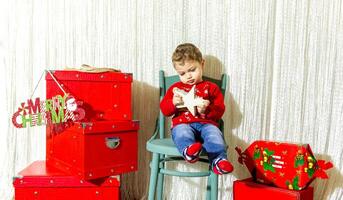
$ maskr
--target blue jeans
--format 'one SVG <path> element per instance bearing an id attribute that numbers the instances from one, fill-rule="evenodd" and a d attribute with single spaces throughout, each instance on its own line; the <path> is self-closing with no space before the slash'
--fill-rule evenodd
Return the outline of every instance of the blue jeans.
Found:
<path id="1" fill-rule="evenodd" d="M 220 158 L 227 159 L 227 154 L 226 150 L 227 146 L 224 140 L 223 135 L 218 127 L 212 124 L 204 124 L 195 122 L 188 124 L 179 124 L 172 128 L 171 133 L 172 131 L 172 138 L 177 148 L 181 155 L 185 148 L 194 143 L 198 141 L 202 142 L 203 148 L 207 153 L 211 164 L 215 159 Z"/>

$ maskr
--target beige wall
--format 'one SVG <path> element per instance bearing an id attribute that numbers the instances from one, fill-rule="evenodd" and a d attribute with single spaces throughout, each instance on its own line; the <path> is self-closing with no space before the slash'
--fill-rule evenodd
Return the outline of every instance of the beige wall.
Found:
<path id="1" fill-rule="evenodd" d="M 45 141 L 44 128 L 14 129 L 9 119 L 20 103 L 29 98 L 44 69 L 62 69 L 66 66 L 79 66 L 84 63 L 96 66 L 114 67 L 134 74 L 133 93 L 134 118 L 141 120 L 141 129 L 139 133 L 139 171 L 123 177 L 122 196 L 126 199 L 146 199 L 150 155 L 145 149 L 145 143 L 152 133 L 155 119 L 158 112 L 158 70 L 163 69 L 169 74 L 174 74 L 170 59 L 171 54 L 176 45 L 182 42 L 192 42 L 199 46 L 206 58 L 206 75 L 217 77 L 226 72 L 230 77 L 230 87 L 226 97 L 227 110 L 224 118 L 226 123 L 225 136 L 229 144 L 230 159 L 234 162 L 236 169 L 234 173 L 220 178 L 219 199 L 232 199 L 232 181 L 249 176 L 247 170 L 236 162 L 237 156 L 233 149 L 237 145 L 244 147 L 258 139 L 264 139 L 303 143 L 309 143 L 318 158 L 331 160 L 336 167 L 329 172 L 331 179 L 324 181 L 318 180 L 313 184 L 316 188 L 315 200 L 327 199 L 336 200 L 342 198 L 343 110 L 343 8 L 341 0 L 299 1 L 241 1 L 235 0 L 223 1 L 170 1 L 84 0 L 64 1 L 42 0 L 1 0 L 0 5 L 0 56 L 1 104 L 0 121 L 1 125 L 0 140 L 0 199 L 11 199 L 13 192 L 11 181 L 12 176 L 31 162 L 45 157 Z M 206 179 L 174 179 L 168 178 L 166 186 L 166 199 L 191 199 L 195 196 L 202 200 Z M 44 97 L 44 80 L 37 87 L 36 96 Z M 183 166 L 175 166 L 179 168 L 190 168 Z"/>

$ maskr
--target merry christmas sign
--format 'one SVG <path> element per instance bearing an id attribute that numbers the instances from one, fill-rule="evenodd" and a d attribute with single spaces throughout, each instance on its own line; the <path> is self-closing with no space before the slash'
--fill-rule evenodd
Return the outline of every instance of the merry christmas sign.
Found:
<path id="1" fill-rule="evenodd" d="M 29 99 L 25 102 L 22 102 L 18 108 L 18 110 L 13 114 L 12 118 L 12 122 L 15 127 L 20 128 L 24 128 L 28 127 L 39 126 L 49 124 L 57 124 L 70 121 L 74 122 L 77 121 L 81 121 L 85 116 L 85 112 L 80 103 L 76 101 L 74 97 L 68 94 L 63 95 L 65 96 L 58 95 L 50 99 L 42 100 L 41 101 L 39 97 L 34 99 Z"/>

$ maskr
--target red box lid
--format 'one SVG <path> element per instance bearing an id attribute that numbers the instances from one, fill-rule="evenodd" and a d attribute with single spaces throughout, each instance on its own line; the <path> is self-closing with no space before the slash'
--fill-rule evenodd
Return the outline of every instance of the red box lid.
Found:
<path id="1" fill-rule="evenodd" d="M 65 80 L 86 81 L 90 81 L 88 80 L 95 81 L 107 81 L 126 82 L 132 82 L 132 73 L 110 72 L 92 73 L 76 71 L 68 70 L 49 70 L 57 80 Z M 46 80 L 53 80 L 50 74 L 47 71 L 46 76 Z"/>
<path id="2" fill-rule="evenodd" d="M 233 200 L 247 200 L 254 199 L 273 200 L 277 199 L 278 200 L 313 200 L 313 187 L 307 187 L 306 189 L 298 191 L 275 187 L 254 182 L 252 178 L 247 179 L 234 181 L 233 188 Z"/>
<path id="3" fill-rule="evenodd" d="M 22 187 L 100 187 L 98 186 L 105 187 L 115 187 L 113 186 L 120 187 L 120 176 L 113 176 L 92 180 L 82 180 L 77 177 L 65 174 L 65 173 L 51 166 L 47 166 L 45 161 L 35 161 L 27 167 L 18 173 L 18 176 L 14 177 L 13 184 L 15 188 Z"/>
<path id="4" fill-rule="evenodd" d="M 78 122 L 74 123 L 74 127 L 73 125 L 69 130 L 78 131 L 82 130 L 84 134 L 107 133 L 105 132 L 118 132 L 133 131 L 137 131 L 139 128 L 139 121 L 137 120 L 134 120 L 130 121 L 104 121 L 84 122 Z"/>

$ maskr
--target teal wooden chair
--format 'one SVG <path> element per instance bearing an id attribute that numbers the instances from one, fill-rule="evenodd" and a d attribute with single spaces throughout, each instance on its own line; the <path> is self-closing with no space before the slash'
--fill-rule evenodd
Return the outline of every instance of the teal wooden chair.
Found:
<path id="1" fill-rule="evenodd" d="M 167 169 L 165 163 L 172 161 L 180 161 L 184 160 L 180 153 L 178 151 L 170 137 L 165 137 L 165 117 L 160 110 L 159 118 L 157 121 L 155 131 L 153 135 L 147 142 L 146 148 L 150 152 L 152 152 L 152 160 L 150 164 L 151 171 L 150 178 L 148 200 L 155 200 L 155 194 L 157 199 L 161 200 L 163 193 L 164 175 L 184 177 L 203 177 L 208 176 L 207 186 L 206 199 L 216 200 L 218 191 L 218 175 L 213 173 L 210 166 L 208 170 L 195 172 L 185 172 Z M 160 101 L 166 93 L 167 89 L 175 82 L 179 81 L 179 76 L 177 75 L 166 77 L 162 69 L 159 74 L 160 84 Z M 220 80 L 214 79 L 207 77 L 203 77 L 204 80 L 210 81 L 218 85 L 222 92 L 225 98 L 226 85 L 227 81 L 227 77 L 224 73 Z M 206 158 L 200 157 L 199 161 L 202 162 L 209 163 L 209 161 L 206 156 Z M 220 124 L 219 128 L 223 133 L 223 122 L 221 119 L 219 123 Z"/>

